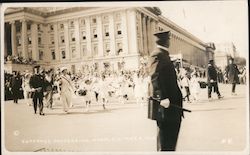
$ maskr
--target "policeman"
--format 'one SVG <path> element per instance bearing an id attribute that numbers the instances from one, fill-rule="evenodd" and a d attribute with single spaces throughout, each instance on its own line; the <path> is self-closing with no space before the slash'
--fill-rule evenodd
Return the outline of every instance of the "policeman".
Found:
<path id="1" fill-rule="evenodd" d="M 43 110 L 43 96 L 44 88 L 45 84 L 43 75 L 39 72 L 39 70 L 40 66 L 35 66 L 34 69 L 34 75 L 31 77 L 30 82 L 30 86 L 33 93 L 33 97 L 32 95 L 33 101 L 34 111 L 35 115 L 37 111 L 37 99 L 39 102 L 39 114 L 43 116 L 44 115 Z"/>
<path id="2" fill-rule="evenodd" d="M 208 89 L 208 98 L 210 102 L 211 100 L 211 96 L 212 90 L 214 87 L 214 92 L 216 92 L 218 97 L 218 99 L 224 98 L 223 97 L 223 95 L 222 97 L 219 91 L 218 84 L 217 80 L 218 82 L 218 77 L 216 69 L 214 64 L 214 60 L 209 60 L 207 71 Z"/>
<path id="3" fill-rule="evenodd" d="M 157 47 L 152 53 L 149 60 L 149 67 L 151 79 L 151 88 L 149 91 L 150 96 L 155 99 L 152 105 L 159 105 L 155 111 L 151 111 L 153 116 L 149 116 L 149 118 L 157 121 L 158 132 L 157 141 L 157 151 L 175 151 L 179 132 L 180 127 L 183 114 L 182 107 L 182 95 L 177 83 L 177 79 L 176 72 L 174 66 L 171 61 L 169 55 L 170 35 L 170 31 L 166 31 L 168 32 L 163 32 L 155 33 Z M 150 108 L 149 111 L 150 114 Z"/>

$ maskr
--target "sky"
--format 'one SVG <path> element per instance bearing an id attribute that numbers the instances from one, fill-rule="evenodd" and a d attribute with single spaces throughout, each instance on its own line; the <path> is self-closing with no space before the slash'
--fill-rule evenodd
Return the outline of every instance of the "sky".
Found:
<path id="1" fill-rule="evenodd" d="M 233 1 L 178 1 L 180 2 L 174 1 L 166 2 L 157 4 L 162 11 L 162 15 L 166 17 L 192 34 L 200 39 L 205 42 L 212 42 L 217 43 L 232 42 L 236 45 L 236 49 L 240 56 L 247 57 L 249 49 L 248 44 L 248 9 L 247 0 L 235 0 Z"/>

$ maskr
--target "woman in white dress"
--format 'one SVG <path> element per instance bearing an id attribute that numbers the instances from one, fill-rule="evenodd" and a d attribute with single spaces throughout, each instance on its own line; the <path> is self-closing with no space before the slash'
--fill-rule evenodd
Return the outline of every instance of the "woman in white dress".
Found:
<path id="1" fill-rule="evenodd" d="M 24 99 L 28 106 L 31 106 L 32 104 L 32 102 L 30 101 L 28 101 L 28 99 L 30 96 L 31 90 L 29 82 L 31 77 L 31 74 L 27 73 L 26 73 L 23 78 L 22 87 L 23 91 Z"/>
<path id="2" fill-rule="evenodd" d="M 109 82 L 104 74 L 103 76 L 102 74 L 102 78 L 101 78 L 99 83 L 100 89 L 101 90 L 100 93 L 100 102 L 102 103 L 103 109 L 106 109 L 106 104 L 108 103 L 109 91 Z"/>
<path id="3" fill-rule="evenodd" d="M 143 82 L 143 78 L 141 77 L 139 73 L 138 73 L 136 78 L 135 76 L 135 85 L 134 92 L 136 100 L 137 105 L 138 104 L 141 104 L 142 106 L 143 97 L 144 97 Z"/>
<path id="4" fill-rule="evenodd" d="M 190 81 L 190 89 L 191 95 L 194 101 L 197 101 L 198 99 L 200 88 L 199 81 L 198 83 L 199 79 L 198 74 L 197 73 L 193 73 Z"/>

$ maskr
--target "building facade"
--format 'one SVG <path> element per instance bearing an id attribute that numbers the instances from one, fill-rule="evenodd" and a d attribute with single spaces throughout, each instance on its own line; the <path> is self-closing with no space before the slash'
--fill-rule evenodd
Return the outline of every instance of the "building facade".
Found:
<path id="1" fill-rule="evenodd" d="M 229 57 L 230 58 L 236 58 L 238 57 L 238 53 L 237 53 L 235 45 L 232 43 L 217 43 L 216 45 L 216 49 L 214 53 L 214 59 L 217 67 L 218 67 L 223 70 L 225 70 L 225 68 L 228 64 Z"/>
<path id="2" fill-rule="evenodd" d="M 202 68 L 206 67 L 208 60 L 213 58 L 213 48 L 161 15 L 161 11 L 157 8 L 131 7 L 118 7 L 114 8 L 100 7 L 84 7 L 62 8 L 31 8 L 8 8 L 5 13 L 5 56 L 16 56 L 28 61 L 32 60 L 46 68 L 66 66 L 73 72 L 88 70 L 93 67 L 97 70 L 103 70 L 106 66 L 113 70 L 117 70 L 122 68 L 135 70 L 140 66 L 140 56 L 148 56 L 155 49 L 154 33 L 160 31 L 171 30 L 170 51 L 170 55 L 181 55 L 184 60 L 190 64 Z M 6 63 L 5 66 L 12 64 Z"/>

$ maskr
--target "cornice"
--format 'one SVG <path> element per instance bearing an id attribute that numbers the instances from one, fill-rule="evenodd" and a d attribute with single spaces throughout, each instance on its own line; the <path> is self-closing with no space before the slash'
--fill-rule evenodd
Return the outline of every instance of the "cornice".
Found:
<path id="1" fill-rule="evenodd" d="M 206 47 L 206 44 L 202 41 L 187 31 L 176 24 L 170 20 L 165 17 L 160 15 L 159 18 L 159 20 L 173 29 L 189 38 L 196 42 L 202 46 Z"/>

